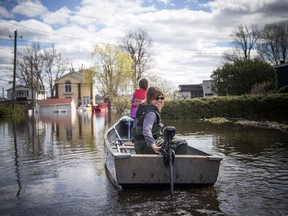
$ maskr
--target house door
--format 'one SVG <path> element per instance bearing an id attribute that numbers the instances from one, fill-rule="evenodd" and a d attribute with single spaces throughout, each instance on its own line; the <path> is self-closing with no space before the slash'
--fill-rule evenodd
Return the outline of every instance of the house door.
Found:
<path id="1" fill-rule="evenodd" d="M 82 105 L 83 105 L 87 106 L 85 105 L 90 104 L 90 98 L 88 96 L 84 96 L 82 99 Z"/>

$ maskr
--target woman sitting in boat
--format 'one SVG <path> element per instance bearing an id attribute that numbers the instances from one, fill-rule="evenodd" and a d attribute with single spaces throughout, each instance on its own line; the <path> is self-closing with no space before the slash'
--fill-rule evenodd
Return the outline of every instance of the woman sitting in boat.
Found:
<path id="1" fill-rule="evenodd" d="M 161 150 L 161 145 L 163 145 L 164 141 L 161 129 L 163 125 L 161 121 L 160 111 L 164 104 L 164 96 L 162 92 L 159 88 L 155 87 L 149 87 L 146 95 L 146 99 L 145 103 L 139 105 L 137 110 L 136 117 L 138 121 L 136 127 L 134 130 L 134 139 L 135 149 L 137 154 L 155 154 L 155 153 L 159 154 Z M 178 138 L 174 137 L 172 141 L 173 147 L 175 154 L 187 154 L 187 142 L 183 139 Z"/>

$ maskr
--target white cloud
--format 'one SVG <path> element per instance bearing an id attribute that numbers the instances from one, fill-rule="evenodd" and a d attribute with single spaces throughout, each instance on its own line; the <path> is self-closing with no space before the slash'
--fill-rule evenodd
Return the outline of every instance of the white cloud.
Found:
<path id="1" fill-rule="evenodd" d="M 158 2 L 162 3 L 162 4 L 171 6 L 175 5 L 173 2 L 172 4 L 170 0 L 158 0 Z"/>
<path id="2" fill-rule="evenodd" d="M 43 20 L 29 20 L 18 22 L 10 20 L 5 22 L 12 29 L 18 28 L 21 33 L 26 40 L 42 41 L 54 43 L 63 56 L 69 58 L 75 68 L 80 68 L 83 63 L 86 68 L 93 64 L 93 59 L 90 55 L 94 45 L 98 43 L 102 44 L 106 43 L 117 44 L 128 30 L 141 28 L 151 36 L 153 43 L 152 53 L 154 58 L 152 72 L 179 85 L 189 83 L 200 83 L 205 79 L 209 79 L 212 71 L 222 65 L 221 54 L 227 50 L 232 38 L 229 36 L 234 28 L 241 24 L 245 25 L 254 24 L 261 25 L 281 20 L 288 19 L 288 13 L 277 13 L 277 10 L 283 11 L 278 1 L 282 1 L 283 7 L 285 7 L 284 0 L 215 0 L 199 6 L 197 10 L 187 9 L 198 3 L 194 0 L 184 2 L 191 6 L 180 9 L 156 9 L 155 5 L 156 1 L 132 0 L 119 1 L 115 0 L 83 0 L 74 10 L 68 6 L 60 8 L 54 12 L 45 8 L 40 1 L 30 1 L 23 2 L 13 9 L 13 13 L 19 13 L 28 17 L 39 17 Z M 173 3 L 177 4 L 177 1 L 162 0 L 162 5 L 166 4 L 171 8 Z M 32 7 L 22 6 L 26 4 Z M 202 12 L 199 8 L 205 8 Z M 273 10 L 273 16 L 270 15 Z"/>
<path id="3" fill-rule="evenodd" d="M 10 14 L 6 9 L 6 8 L 0 6 L 0 18 L 13 18 L 13 14 Z"/>
<path id="4" fill-rule="evenodd" d="M 21 34 L 25 40 L 29 40 L 41 42 L 45 41 L 49 36 L 50 33 L 53 34 L 53 29 L 51 26 L 37 20 L 33 19 L 28 19 L 30 20 L 20 21 L 19 24 L 18 32 L 19 36 Z"/>
<path id="5" fill-rule="evenodd" d="M 38 0 L 23 0 L 18 2 L 20 3 L 12 9 L 12 13 L 19 14 L 29 17 L 36 17 L 42 14 L 47 12 L 47 8 L 43 6 L 41 2 Z"/>
<path id="6" fill-rule="evenodd" d="M 50 12 L 46 13 L 42 16 L 43 22 L 47 23 L 48 24 L 63 24 L 63 25 L 67 23 L 69 16 L 70 12 L 71 12 L 68 8 L 64 7 L 54 12 Z"/>

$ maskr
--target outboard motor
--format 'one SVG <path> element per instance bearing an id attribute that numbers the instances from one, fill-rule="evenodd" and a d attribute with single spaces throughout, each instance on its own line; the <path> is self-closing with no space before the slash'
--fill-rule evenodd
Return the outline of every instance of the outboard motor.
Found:
<path id="1" fill-rule="evenodd" d="M 172 140 L 175 135 L 176 131 L 176 128 L 173 126 L 168 126 L 163 129 L 164 136 L 165 147 L 164 150 L 163 148 L 161 152 L 163 156 L 165 166 L 169 166 L 169 164 L 170 158 L 172 162 L 173 165 L 174 163 L 175 153 L 173 149 L 172 150 L 173 145 Z M 170 157 L 171 155 L 171 158 Z"/>
<path id="2" fill-rule="evenodd" d="M 166 146 L 164 150 L 163 151 L 164 164 L 167 166 L 169 166 L 169 172 L 170 188 L 170 192 L 172 196 L 174 193 L 174 187 L 173 170 L 173 166 L 175 157 L 175 153 L 173 149 L 172 148 L 172 140 L 175 135 L 176 131 L 176 128 L 173 126 L 169 126 L 165 127 L 163 132 L 164 134 L 164 141 L 166 142 Z M 165 153 L 165 157 L 164 155 Z"/>

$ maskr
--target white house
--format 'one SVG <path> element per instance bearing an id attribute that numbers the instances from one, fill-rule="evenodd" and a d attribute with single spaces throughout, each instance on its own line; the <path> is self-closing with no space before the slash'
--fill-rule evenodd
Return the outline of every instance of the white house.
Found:
<path id="1" fill-rule="evenodd" d="M 70 113 L 76 112 L 76 105 L 74 102 L 73 98 L 52 98 L 50 99 L 45 99 L 40 101 L 39 106 L 39 113 L 42 114 L 63 113 L 67 113 L 72 114 Z"/>
<path id="2" fill-rule="evenodd" d="M 45 98 L 45 95 L 41 93 L 34 91 L 33 90 L 33 95 L 30 88 L 22 85 L 16 85 L 15 88 L 15 100 L 18 101 L 28 101 L 32 100 L 32 95 L 35 102 L 39 101 Z M 7 88 L 7 99 L 9 100 L 13 100 L 13 88 L 9 88 L 8 90 Z"/>
<path id="3" fill-rule="evenodd" d="M 203 80 L 202 84 L 203 92 L 203 97 L 205 97 L 214 96 L 215 94 L 212 90 L 212 81 L 210 80 Z"/>

